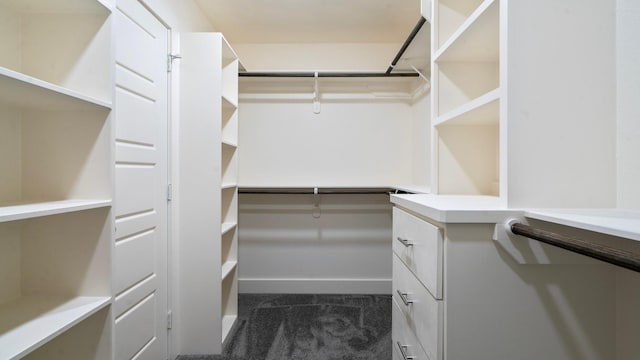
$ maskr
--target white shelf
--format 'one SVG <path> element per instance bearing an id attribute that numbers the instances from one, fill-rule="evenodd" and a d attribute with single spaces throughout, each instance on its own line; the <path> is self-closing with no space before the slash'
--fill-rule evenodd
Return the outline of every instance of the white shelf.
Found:
<path id="1" fill-rule="evenodd" d="M 221 189 L 229 189 L 236 188 L 237 186 L 237 184 L 233 183 L 226 183 L 221 185 Z"/>
<path id="2" fill-rule="evenodd" d="M 109 305 L 110 297 L 78 297 L 67 299 L 44 297 L 24 297 L 10 303 L 0 306 L 0 359 L 17 359 L 21 358 L 103 308 Z"/>
<path id="3" fill-rule="evenodd" d="M 237 144 L 231 141 L 227 140 L 223 140 L 222 142 L 222 146 L 225 147 L 225 146 L 233 150 L 235 150 L 237 148 Z"/>
<path id="4" fill-rule="evenodd" d="M 493 124 L 497 125 L 499 121 L 499 109 L 500 89 L 495 89 L 469 102 L 434 119 L 433 126 L 446 125 L 484 125 Z"/>
<path id="5" fill-rule="evenodd" d="M 443 61 L 497 61 L 499 56 L 499 0 L 485 0 L 439 49 L 434 56 L 434 61 L 438 62 Z"/>
<path id="6" fill-rule="evenodd" d="M 0 222 L 5 222 L 32 218 L 66 213 L 105 207 L 111 206 L 111 200 L 64 200 L 60 201 L 40 202 L 23 203 L 10 205 L 0 206 Z"/>
<path id="7" fill-rule="evenodd" d="M 221 279 L 223 280 L 227 278 L 230 274 L 232 274 L 237 265 L 237 261 L 228 261 L 222 264 L 221 273 Z"/>
<path id="8" fill-rule="evenodd" d="M 524 216 L 528 218 L 536 219 L 563 225 L 615 236 L 633 240 L 640 241 L 640 211 L 634 211 L 618 209 L 608 209 L 544 209 L 526 210 Z"/>
<path id="9" fill-rule="evenodd" d="M 234 229 L 237 225 L 235 222 L 224 222 L 226 223 L 222 223 L 222 229 L 221 234 L 224 235 Z"/>
<path id="10" fill-rule="evenodd" d="M 0 67 L 0 98 L 3 102 L 17 107 L 50 111 L 76 111 L 95 110 L 97 106 L 98 108 L 111 109 L 111 103 L 84 95 L 80 93 L 27 75 L 2 67 Z"/>
<path id="11" fill-rule="evenodd" d="M 222 317 L 222 341 L 224 342 L 229 334 L 234 325 L 237 318 L 237 315 L 226 315 Z"/>
<path id="12" fill-rule="evenodd" d="M 111 12 L 110 7 L 102 0 L 0 0 L 0 4 L 20 13 L 71 13 L 94 14 L 100 14 L 106 11 Z"/>

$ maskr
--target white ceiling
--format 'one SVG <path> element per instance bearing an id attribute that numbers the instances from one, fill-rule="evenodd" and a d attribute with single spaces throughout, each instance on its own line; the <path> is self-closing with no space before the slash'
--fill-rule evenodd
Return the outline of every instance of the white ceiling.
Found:
<path id="1" fill-rule="evenodd" d="M 196 0 L 213 24 L 217 31 L 223 32 L 230 43 L 354 43 L 358 42 L 371 43 L 402 43 L 420 18 L 420 0 Z"/>

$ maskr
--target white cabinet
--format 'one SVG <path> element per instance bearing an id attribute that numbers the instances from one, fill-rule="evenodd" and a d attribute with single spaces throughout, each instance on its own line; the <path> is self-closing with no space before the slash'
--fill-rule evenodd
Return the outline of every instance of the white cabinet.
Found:
<path id="1" fill-rule="evenodd" d="M 181 109 L 179 154 L 180 158 L 180 182 L 178 192 L 180 227 L 180 292 L 181 300 L 179 325 L 182 336 L 180 354 L 218 354 L 237 317 L 237 268 L 238 140 L 238 76 L 239 60 L 221 33 L 183 33 L 180 38 L 181 60 L 180 73 Z M 209 334 L 206 338 L 199 334 Z"/>
<path id="2" fill-rule="evenodd" d="M 402 254 L 394 250 L 393 281 L 395 306 L 393 335 L 394 345 L 399 341 L 410 349 L 409 355 L 419 356 L 421 349 L 430 360 L 499 359 L 615 359 L 617 342 L 626 335 L 617 331 L 616 270 L 608 265 L 551 247 L 542 246 L 546 261 L 535 260 L 541 246 L 526 239 L 518 239 L 509 247 L 492 240 L 496 224 L 521 215 L 518 211 L 508 209 L 496 198 L 479 201 L 477 196 L 418 195 L 391 195 L 394 203 L 394 233 L 411 232 L 411 224 L 407 227 L 407 218 L 414 218 L 424 224 L 425 228 L 437 228 L 442 235 L 440 248 L 432 250 L 442 257 L 442 273 L 437 275 L 433 266 L 424 274 L 418 273 Z M 441 276 L 442 296 L 438 299 L 429 289 L 427 276 Z M 429 263 L 429 258 L 418 257 L 411 261 Z M 513 246 L 524 259 L 513 256 Z"/>
<path id="3" fill-rule="evenodd" d="M 112 228 L 111 209 L 112 187 L 111 114 L 112 84 L 111 9 L 96 0 L 61 1 L 19 1 L 1 0 L 0 5 L 0 175 L 0 273 L 0 350 L 0 358 L 95 359 L 111 359 L 111 329 L 110 325 Z"/>

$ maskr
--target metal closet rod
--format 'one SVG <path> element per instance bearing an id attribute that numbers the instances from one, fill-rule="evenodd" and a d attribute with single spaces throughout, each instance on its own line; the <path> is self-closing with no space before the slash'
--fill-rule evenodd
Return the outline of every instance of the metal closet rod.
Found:
<path id="1" fill-rule="evenodd" d="M 509 227 L 514 234 L 520 235 L 577 253 L 628 269 L 636 272 L 640 272 L 640 254 L 604 245 L 598 244 L 540 229 L 521 223 L 515 222 Z"/>
<path id="2" fill-rule="evenodd" d="M 407 72 L 390 74 L 381 72 L 317 72 L 317 76 L 320 78 L 349 78 L 382 77 L 416 77 L 420 75 L 412 72 L 411 73 Z M 316 76 L 316 72 L 241 72 L 237 74 L 241 77 L 274 77 L 285 78 L 283 77 L 292 78 L 313 78 Z"/>
<path id="3" fill-rule="evenodd" d="M 332 188 L 312 187 L 304 188 L 239 188 L 237 192 L 245 194 L 383 194 L 387 195 L 394 192 L 396 189 L 388 188 Z"/>
<path id="4" fill-rule="evenodd" d="M 398 61 L 401 59 L 405 52 L 419 32 L 424 24 L 426 23 L 426 19 L 422 16 L 421 16 L 418 22 L 414 27 L 408 37 L 405 41 L 387 69 L 385 74 L 390 75 Z"/>

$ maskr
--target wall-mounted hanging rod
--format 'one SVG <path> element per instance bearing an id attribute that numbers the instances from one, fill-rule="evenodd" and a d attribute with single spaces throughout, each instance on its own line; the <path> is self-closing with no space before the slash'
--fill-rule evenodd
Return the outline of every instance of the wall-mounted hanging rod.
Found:
<path id="1" fill-rule="evenodd" d="M 317 73 L 317 77 L 322 78 L 356 78 L 379 77 L 416 77 L 420 75 L 412 72 L 395 73 L 391 74 L 381 72 L 241 72 L 237 75 L 241 77 L 270 77 L 293 78 L 315 78 Z"/>
<path id="2" fill-rule="evenodd" d="M 604 245 L 598 244 L 540 229 L 518 222 L 510 223 L 511 232 L 515 234 L 520 235 L 577 253 L 634 271 L 640 272 L 640 253 L 636 253 Z"/>
<path id="3" fill-rule="evenodd" d="M 426 22 L 425 18 L 421 16 L 418 22 L 414 27 L 408 37 L 403 44 L 388 68 L 386 71 L 386 75 L 391 75 L 391 73 L 398 62 L 402 57 L 407 49 L 410 45 L 422 27 Z"/>
<path id="4" fill-rule="evenodd" d="M 282 188 L 241 188 L 237 191 L 240 193 L 247 194 L 309 194 L 313 195 L 322 194 L 345 194 L 349 195 L 366 194 L 381 194 L 388 195 L 396 190 L 389 188 L 327 188 L 318 187 Z"/>

